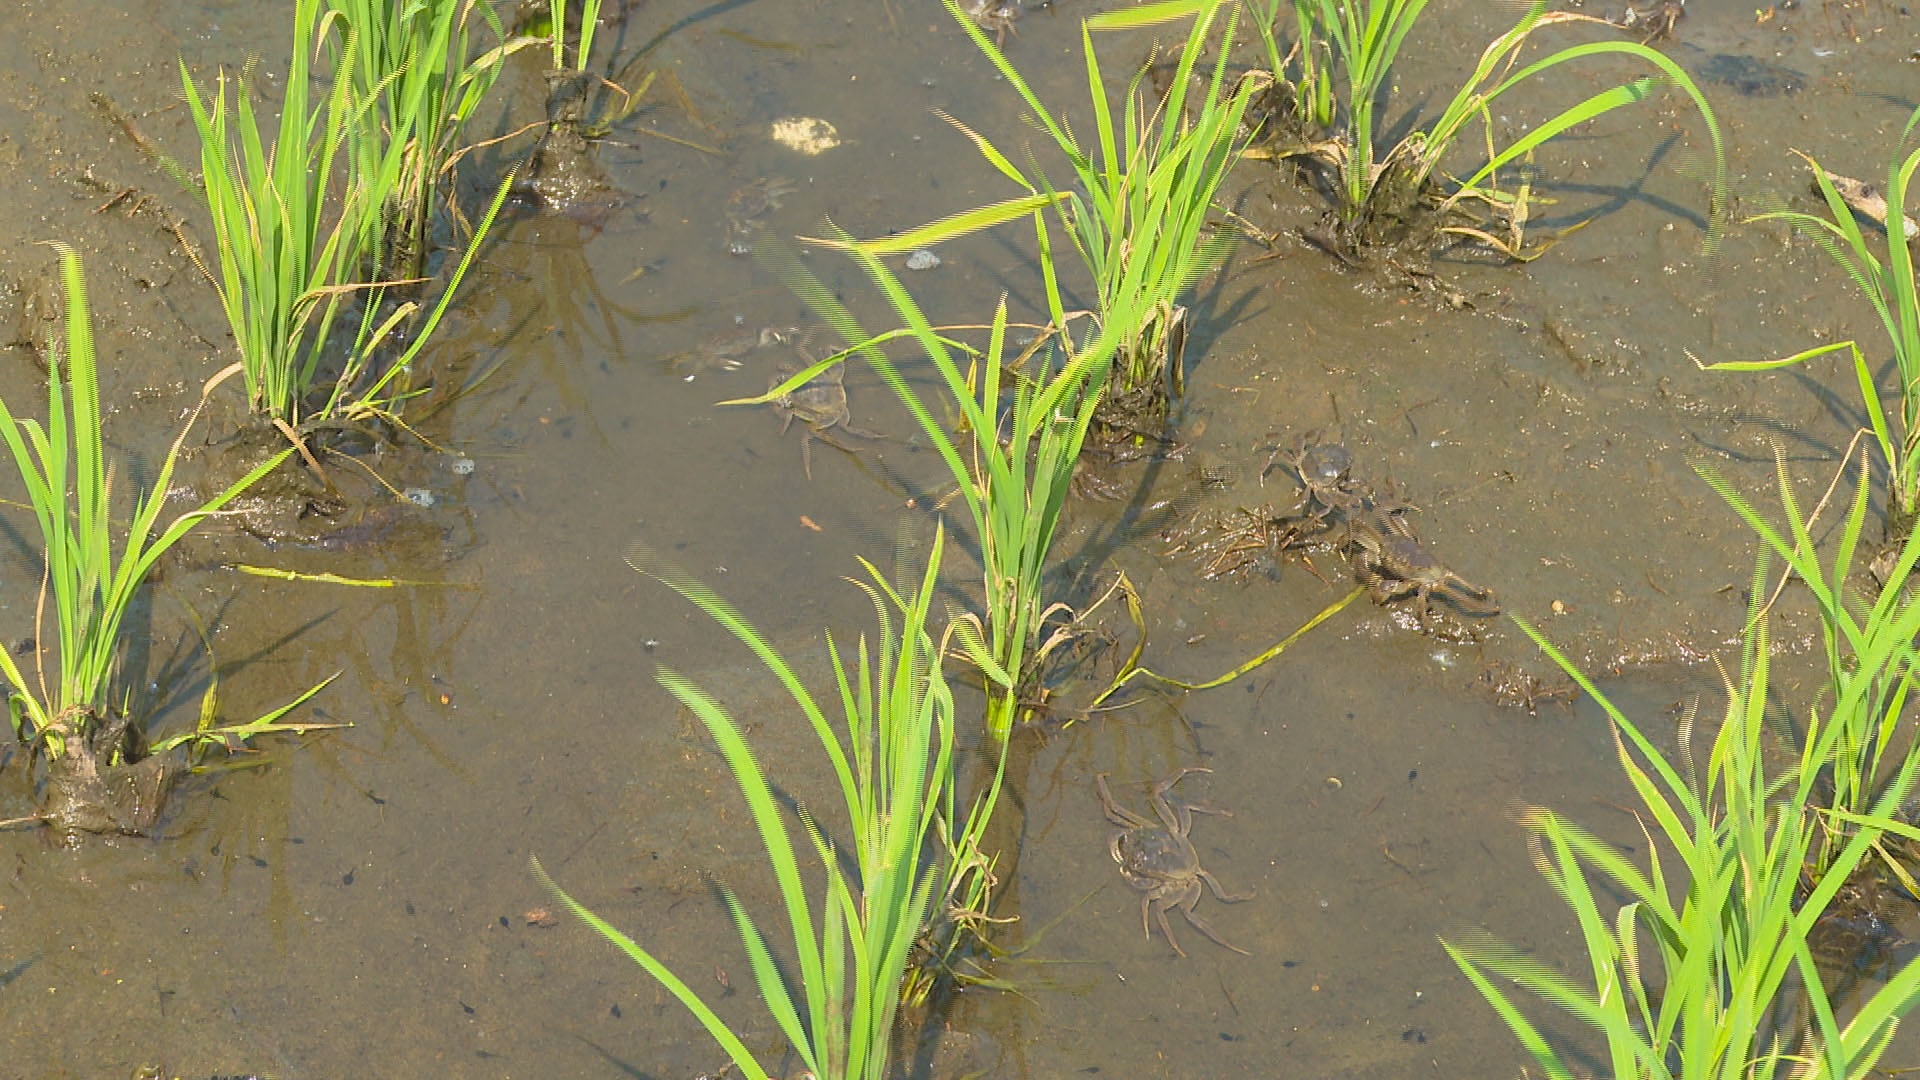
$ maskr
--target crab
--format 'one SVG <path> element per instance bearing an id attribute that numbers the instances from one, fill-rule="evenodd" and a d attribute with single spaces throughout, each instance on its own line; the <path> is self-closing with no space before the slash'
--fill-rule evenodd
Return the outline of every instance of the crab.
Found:
<path id="1" fill-rule="evenodd" d="M 1351 476 L 1353 461 L 1351 453 L 1339 442 L 1319 442 L 1317 434 L 1297 439 L 1291 448 L 1276 448 L 1261 471 L 1262 479 L 1277 464 L 1284 465 L 1293 472 L 1302 490 L 1300 500 L 1288 514 L 1315 525 L 1324 525 L 1328 517 L 1336 512 L 1349 515 L 1363 503 L 1366 493 Z"/>
<path id="2" fill-rule="evenodd" d="M 1613 25 L 1624 31 L 1643 34 L 1642 45 L 1649 45 L 1654 42 L 1671 38 L 1680 19 L 1684 17 L 1684 0 L 1659 0 L 1644 10 L 1628 6 Z"/>
<path id="3" fill-rule="evenodd" d="M 1015 25 L 1021 13 L 1021 8 L 1018 0 L 966 0 L 962 9 L 969 19 L 982 29 L 994 34 L 996 47 L 1003 47 L 1008 36 L 1016 36 Z"/>
<path id="4" fill-rule="evenodd" d="M 1415 596 L 1420 623 L 1424 627 L 1429 619 L 1431 598 L 1437 594 L 1465 614 L 1477 616 L 1497 615 L 1500 610 L 1490 590 L 1471 584 L 1444 565 L 1415 537 L 1410 526 L 1398 515 L 1379 507 L 1370 507 L 1349 521 L 1349 547 L 1358 580 L 1369 588 L 1377 602 L 1383 604 L 1408 596 Z"/>
<path id="5" fill-rule="evenodd" d="M 784 199 L 799 190 L 792 180 L 782 177 L 765 177 L 744 185 L 730 195 L 723 209 L 726 249 L 733 255 L 752 254 L 754 236 L 765 227 L 767 216 L 782 206 Z"/>
<path id="6" fill-rule="evenodd" d="M 848 400 L 844 385 L 844 365 L 836 364 L 827 371 L 773 399 L 772 408 L 783 417 L 782 434 L 786 432 L 797 418 L 802 424 L 801 447 L 803 470 L 811 481 L 811 442 L 817 439 L 849 454 L 857 452 L 838 438 L 837 433 L 865 439 L 881 439 L 883 435 L 851 425 Z M 770 383 L 770 389 L 788 381 L 803 369 L 787 362 L 778 367 Z"/>
<path id="7" fill-rule="evenodd" d="M 1189 923 L 1216 944 L 1242 955 L 1252 954 L 1224 939 L 1193 910 L 1202 897 L 1202 883 L 1222 903 L 1248 900 L 1252 894 L 1228 894 L 1214 876 L 1201 867 L 1198 855 L 1189 839 L 1193 812 L 1231 817 L 1230 812 L 1206 805 L 1170 801 L 1166 794 L 1186 775 L 1213 771 L 1203 767 L 1186 767 L 1151 786 L 1149 800 L 1157 820 L 1148 819 L 1115 803 L 1103 773 L 1096 776 L 1096 787 L 1106 818 L 1122 828 L 1110 839 L 1109 852 L 1128 884 L 1141 894 L 1142 931 L 1151 936 L 1150 919 L 1155 920 L 1168 943 L 1181 958 L 1187 955 L 1174 938 L 1166 914 L 1169 909 L 1178 908 Z"/>
<path id="8" fill-rule="evenodd" d="M 780 344 L 790 344 L 799 339 L 799 327 L 759 327 L 742 326 L 707 338 L 691 349 L 668 358 L 671 369 L 685 381 L 691 382 L 706 371 L 738 371 L 743 365 L 743 358 L 753 351 Z"/>

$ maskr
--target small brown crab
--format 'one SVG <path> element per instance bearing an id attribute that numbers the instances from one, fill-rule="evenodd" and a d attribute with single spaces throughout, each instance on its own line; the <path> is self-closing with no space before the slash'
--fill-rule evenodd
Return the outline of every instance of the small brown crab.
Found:
<path id="1" fill-rule="evenodd" d="M 1015 25 L 1021 13 L 1021 7 L 1017 0 L 965 0 L 962 10 L 976 25 L 994 35 L 996 46 L 1003 46 L 1008 35 L 1016 36 Z"/>
<path id="2" fill-rule="evenodd" d="M 1492 616 L 1500 612 L 1491 591 L 1472 584 L 1438 562 L 1434 555 L 1415 537 L 1410 526 L 1396 514 L 1374 506 L 1349 522 L 1349 544 L 1358 581 L 1369 587 L 1377 603 L 1383 604 L 1410 595 L 1415 597 L 1422 627 L 1428 622 L 1431 596 L 1439 595 L 1467 615 Z"/>
<path id="3" fill-rule="evenodd" d="M 1630 5 L 1612 25 L 1630 33 L 1642 34 L 1642 45 L 1649 45 L 1654 42 L 1671 38 L 1680 19 L 1684 17 L 1684 0 L 1659 0 L 1644 10 L 1638 10 Z"/>
<path id="4" fill-rule="evenodd" d="M 1156 921 L 1165 938 L 1180 957 L 1187 955 L 1173 936 L 1165 912 L 1177 907 L 1189 923 L 1216 944 L 1246 956 L 1252 953 L 1226 941 L 1193 910 L 1202 897 L 1202 883 L 1222 902 L 1246 901 L 1252 894 L 1228 894 L 1213 876 L 1203 868 L 1189 837 L 1193 812 L 1231 817 L 1230 812 L 1206 805 L 1170 801 L 1166 794 L 1187 774 L 1212 772 L 1204 767 L 1186 767 L 1151 786 L 1149 802 L 1158 820 L 1151 820 L 1118 805 L 1111 795 L 1104 772 L 1096 776 L 1096 786 L 1103 810 L 1109 822 L 1122 827 L 1110 840 L 1109 851 L 1127 883 L 1142 894 L 1141 905 L 1143 931 L 1150 935 L 1149 917 Z"/>
<path id="5" fill-rule="evenodd" d="M 743 358 L 753 351 L 779 344 L 791 344 L 799 338 L 800 330 L 796 327 L 763 327 L 756 329 L 749 326 L 743 326 L 705 339 L 693 348 L 668 358 L 671 369 L 685 381 L 692 382 L 701 374 L 710 371 L 738 371 L 743 365 Z"/>
<path id="6" fill-rule="evenodd" d="M 732 193 L 723 208 L 725 240 L 727 252 L 737 255 L 752 254 L 755 235 L 765 228 L 767 216 L 782 206 L 784 199 L 799 189 L 792 181 L 783 177 L 765 177 L 743 186 Z"/>
<path id="7" fill-rule="evenodd" d="M 804 473 L 811 480 L 811 442 L 817 439 L 850 454 L 856 451 L 836 437 L 836 433 L 867 439 L 882 439 L 882 434 L 857 427 L 849 423 L 850 413 L 844 382 L 845 369 L 843 364 L 836 365 L 796 388 L 778 396 L 770 404 L 783 417 L 782 434 L 786 432 L 796 418 L 803 424 L 801 450 Z M 802 368 L 786 362 L 778 367 L 770 382 L 770 389 L 778 386 L 800 372 Z"/>
<path id="8" fill-rule="evenodd" d="M 1351 453 L 1339 442 L 1320 442 L 1316 435 L 1297 439 L 1291 449 L 1276 447 L 1262 471 L 1262 477 L 1278 463 L 1290 468 L 1302 489 L 1300 500 L 1289 514 L 1315 524 L 1324 524 L 1328 516 L 1334 513 L 1350 514 L 1364 502 L 1365 492 L 1351 476 L 1353 461 Z"/>

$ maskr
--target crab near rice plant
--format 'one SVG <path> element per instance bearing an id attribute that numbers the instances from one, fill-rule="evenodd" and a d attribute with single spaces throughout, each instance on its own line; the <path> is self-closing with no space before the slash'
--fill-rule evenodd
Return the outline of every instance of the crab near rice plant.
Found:
<path id="1" fill-rule="evenodd" d="M 915 948 L 953 862 L 935 850 L 936 835 L 963 836 L 974 830 L 971 814 L 962 819 L 953 786 L 955 734 L 953 700 L 941 668 L 942 647 L 928 632 L 943 543 L 937 535 L 924 576 L 916 589 L 899 592 L 868 564 L 871 582 L 858 582 L 874 603 L 880 629 L 872 648 L 863 636 L 851 659 L 827 641 L 845 723 L 844 736 L 786 661 L 732 606 L 704 587 L 637 554 L 628 561 L 698 605 L 750 648 L 779 680 L 816 735 L 832 771 L 844 814 L 845 837 L 829 836 L 824 806 L 796 814 L 825 879 L 816 914 L 803 883 L 798 852 L 768 777 L 737 723 L 717 700 L 677 672 L 662 670 L 660 683 L 704 723 L 740 788 L 770 862 L 791 933 L 792 952 L 778 961 L 767 935 L 730 889 L 720 886 L 766 1008 L 811 1075 L 827 1080 L 883 1080 L 893 1063 L 893 1039 Z M 641 945 L 555 885 L 536 860 L 533 871 L 558 900 L 640 965 L 696 1016 L 748 1080 L 764 1080 L 770 1074 L 702 999 Z"/>
<path id="2" fill-rule="evenodd" d="M 1895 395 L 1883 394 L 1857 339 L 1822 345 L 1779 360 L 1722 362 L 1704 366 L 1710 370 L 1761 371 L 1791 366 L 1841 351 L 1850 353 L 1862 402 L 1889 477 L 1884 516 L 1885 540 L 1894 545 L 1904 540 L 1920 517 L 1920 291 L 1916 287 L 1912 228 L 1904 214 L 1915 171 L 1920 169 L 1920 146 L 1908 149 L 1920 124 L 1920 108 L 1909 115 L 1892 156 L 1881 201 L 1882 232 L 1876 236 L 1861 224 L 1857 207 L 1845 196 L 1834 176 L 1805 154 L 1829 216 L 1782 208 L 1755 216 L 1752 221 L 1783 221 L 1814 240 L 1846 272 L 1875 309 L 1887 336 L 1899 384 Z M 1874 252 L 1883 242 L 1884 259 Z"/>
<path id="3" fill-rule="evenodd" d="M 1592 1074 L 1546 1038 L 1510 995 L 1516 985 L 1566 1011 L 1604 1038 L 1608 1075 L 1666 1080 L 1754 1080 L 1758 1078 L 1860 1080 L 1872 1072 L 1900 1019 L 1920 997 L 1920 964 L 1909 959 L 1841 1020 L 1808 941 L 1844 882 L 1872 853 L 1914 780 L 1911 769 L 1896 776 L 1832 852 L 1828 875 L 1807 886 L 1802 870 L 1828 840 L 1836 816 L 1815 812 L 1800 798 L 1808 770 L 1826 763 L 1815 752 L 1779 774 L 1768 769 L 1765 746 L 1770 653 L 1762 601 L 1767 585 L 1763 564 L 1753 580 L 1753 599 L 1738 676 L 1725 676 L 1727 709 L 1703 762 L 1688 748 L 1697 729 L 1690 714 L 1680 727 L 1677 765 L 1530 626 L 1521 625 L 1602 707 L 1611 718 L 1619 760 L 1643 804 L 1646 866 L 1553 811 L 1533 808 L 1524 815 L 1538 867 L 1577 918 L 1593 983 L 1485 936 L 1443 945 L 1549 1079 L 1564 1080 Z M 1911 672 L 1912 647 L 1897 663 Z"/>
<path id="4" fill-rule="evenodd" d="M 163 763 L 145 756 L 144 732 L 130 712 L 131 690 L 114 699 L 124 619 L 158 560 L 202 520 L 215 513 L 283 460 L 288 450 L 264 462 L 205 503 L 159 528 L 159 515 L 171 491 L 175 464 L 198 407 L 170 448 L 146 492 L 135 495 L 124 541 L 116 557 L 111 505 L 113 471 L 105 459 L 98 377 L 90 316 L 80 259 L 72 249 L 58 244 L 65 301 L 65 340 L 49 349 L 48 421 L 19 418 L 0 400 L 0 431 L 22 480 L 44 544 L 44 577 L 32 635 L 38 677 L 30 682 L 10 649 L 0 649 L 0 671 L 10 684 L 8 710 L 17 739 L 45 756 L 48 771 L 46 819 L 64 831 L 104 831 L 120 824 L 109 819 L 107 784 L 140 768 L 155 774 Z M 50 597 L 57 660 L 50 662 L 40 624 Z M 231 367 L 208 382 L 207 392 L 235 370 Z M 49 685 L 48 666 L 57 666 L 57 678 Z"/>
<path id="5" fill-rule="evenodd" d="M 1725 166 L 1719 125 L 1698 86 L 1673 59 L 1641 43 L 1612 40 L 1581 43 L 1561 49 L 1516 69 L 1526 44 L 1543 28 L 1576 24 L 1608 25 L 1601 20 L 1571 12 L 1548 12 L 1548 0 L 1533 0 L 1516 24 L 1484 48 L 1472 73 L 1433 122 L 1412 131 L 1392 146 L 1382 146 L 1380 110 L 1391 101 L 1390 82 L 1395 62 L 1428 0 L 1294 0 L 1296 41 L 1284 51 L 1278 41 L 1279 0 L 1269 0 L 1261 28 L 1269 74 L 1291 119 L 1329 135 L 1296 139 L 1262 152 L 1268 156 L 1305 157 L 1325 163 L 1332 173 L 1343 243 L 1352 248 L 1399 241 L 1407 234 L 1406 222 L 1430 196 L 1449 210 L 1472 198 L 1509 214 L 1519 212 L 1513 195 L 1497 189 L 1497 172 L 1555 137 L 1614 110 L 1645 100 L 1664 81 L 1680 88 L 1698 109 L 1713 148 L 1712 228 L 1717 230 L 1725 200 Z M 1660 73 L 1615 85 L 1527 129 L 1527 133 L 1505 147 L 1495 150 L 1492 105 L 1504 94 L 1563 64 L 1612 54 L 1643 62 Z M 1442 195 L 1431 182 L 1446 157 L 1477 120 L 1486 127 L 1487 161 Z M 1492 234 L 1473 228 L 1462 232 L 1487 240 Z"/>
<path id="6" fill-rule="evenodd" d="M 946 0 L 949 10 L 1026 106 L 1030 118 L 1066 158 L 1073 183 L 1059 185 L 1033 164 L 1024 171 L 983 134 L 949 117 L 994 168 L 1026 193 L 858 247 L 873 255 L 898 255 L 1030 215 L 1036 200 L 1051 206 L 1093 280 L 1100 322 L 1118 322 L 1123 331 L 1113 364 L 1104 374 L 1105 395 L 1096 422 L 1100 435 L 1122 439 L 1159 438 L 1169 398 L 1180 394 L 1186 325 L 1185 295 L 1201 276 L 1220 265 L 1232 236 L 1212 229 L 1207 220 L 1220 186 L 1251 137 L 1243 121 L 1258 86 L 1249 81 L 1227 79 L 1227 59 L 1241 9 L 1227 0 L 1169 0 L 1093 16 L 1082 23 L 1081 43 L 1093 115 L 1093 140 L 1089 146 L 1049 110 L 998 46 L 955 0 Z M 1151 27 L 1188 17 L 1194 23 L 1176 58 L 1168 95 L 1149 102 L 1144 66 L 1131 78 L 1116 122 L 1092 33 Z M 1040 259 L 1050 314 L 1057 326 L 1065 321 L 1043 220 Z M 1201 55 L 1210 44 L 1218 52 L 1196 96 L 1189 92 Z"/>

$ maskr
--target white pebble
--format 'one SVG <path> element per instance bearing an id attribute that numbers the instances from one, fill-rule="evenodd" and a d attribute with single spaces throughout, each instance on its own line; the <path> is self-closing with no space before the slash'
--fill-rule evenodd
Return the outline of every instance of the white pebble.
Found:
<path id="1" fill-rule="evenodd" d="M 915 271 L 925 271 L 934 269 L 941 265 L 942 260 L 930 250 L 922 248 L 910 254 L 905 263 L 907 269 Z"/>
<path id="2" fill-rule="evenodd" d="M 476 467 L 476 462 L 472 458 L 461 456 L 454 458 L 450 465 L 450 470 L 456 475 L 465 476 L 474 474 Z"/>

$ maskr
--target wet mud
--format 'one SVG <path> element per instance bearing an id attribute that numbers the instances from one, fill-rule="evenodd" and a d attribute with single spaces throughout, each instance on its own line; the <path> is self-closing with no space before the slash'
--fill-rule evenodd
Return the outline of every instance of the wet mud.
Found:
<path id="1" fill-rule="evenodd" d="M 748 346 L 691 369 L 723 335 L 808 322 L 776 274 L 730 248 L 842 228 L 875 236 L 1014 194 L 935 107 L 1014 149 L 1033 139 L 989 67 L 935 7 L 799 2 L 629 5 L 607 47 L 635 49 L 671 25 L 652 62 L 679 82 L 588 149 L 618 199 L 586 214 L 520 207 L 504 218 L 422 366 L 438 380 L 408 435 L 338 433 L 322 477 L 293 460 L 246 513 L 214 523 L 163 569 L 130 671 L 173 678 L 150 735 L 189 727 L 210 672 L 234 714 L 257 715 L 337 672 L 310 715 L 353 727 L 268 742 L 239 769 L 178 777 L 153 827 L 69 851 L 41 828 L 0 831 L 0 1057 L 22 1076 L 344 1075 L 712 1075 L 722 1055 L 645 975 L 581 927 L 527 917 L 544 902 L 527 857 L 683 974 L 770 1064 L 783 1052 L 708 880 L 723 877 L 756 913 L 777 904 L 725 765 L 651 675 L 667 664 L 720 694 L 799 801 L 831 794 L 777 688 L 720 629 L 621 562 L 635 540 L 672 557 L 762 625 L 809 680 L 825 675 L 823 628 L 848 642 L 872 613 L 841 576 L 927 542 L 947 481 L 882 382 L 857 364 L 843 375 L 854 424 L 885 437 L 803 457 L 778 413 L 714 403 L 761 394 L 789 351 Z M 1542 231 L 1587 223 L 1528 266 L 1451 248 L 1420 264 L 1349 265 L 1308 237 L 1328 219 L 1325 197 L 1289 170 L 1249 161 L 1221 197 L 1258 232 L 1191 301 L 1185 387 L 1168 425 L 1181 449 L 1104 466 L 1118 498 L 1072 503 L 1058 579 L 1080 604 L 1123 569 L 1145 602 L 1147 666 L 1193 682 L 1231 671 L 1354 587 L 1355 559 L 1404 586 L 1411 571 L 1330 535 L 1235 575 L 1216 574 L 1165 539 L 1183 522 L 1299 516 L 1300 470 L 1267 467 L 1277 449 L 1336 434 L 1357 477 L 1412 504 L 1419 545 L 1561 644 L 1631 713 L 1658 728 L 1676 701 L 1712 695 L 1745 611 L 1755 541 L 1690 467 L 1706 460 L 1769 508 L 1776 442 L 1810 507 L 1863 422 L 1850 374 L 1835 365 L 1755 376 L 1703 373 L 1691 359 L 1760 359 L 1879 331 L 1842 272 L 1777 225 L 1733 227 L 1708 254 L 1703 139 L 1684 99 L 1668 95 L 1543 148 L 1536 162 Z M 1215 692 L 1143 695 L 1129 708 L 1035 731 L 1019 763 L 996 971 L 1021 992 L 961 991 L 915 1050 L 919 1076 L 1466 1075 L 1520 1070 L 1521 1050 L 1433 942 L 1478 926 L 1565 963 L 1569 927 L 1531 865 L 1512 807 L 1547 804 L 1626 846 L 1641 843 L 1605 726 L 1511 625 L 1393 585 L 1384 603 L 1356 602 L 1261 669 Z M 94 287 L 110 448 L 135 483 L 159 458 L 207 376 L 233 359 L 222 314 L 186 249 L 206 242 L 197 202 L 87 96 L 102 85 L 142 141 L 195 161 L 175 59 L 199 72 L 285 51 L 286 26 L 258 5 L 59 2 L 9 7 L 0 59 L 0 149 L 16 213 L 0 218 L 0 280 L 29 330 L 0 352 L 0 396 L 41 401 L 32 332 L 53 238 L 80 246 Z M 1752 6 L 1694 0 L 1668 46 L 1693 71 L 1710 55 L 1761 57 L 1796 75 L 1706 87 L 1725 123 L 1736 198 L 1812 206 L 1799 147 L 1845 175 L 1876 177 L 1905 113 L 1912 21 L 1888 4 L 1811 4 L 1757 22 Z M 1097 776 L 1138 813 L 1150 784 L 1195 765 L 1207 800 L 1234 811 L 1188 832 L 1196 862 L 1250 901 L 1197 909 L 1241 957 L 1171 917 L 1185 960 L 1141 928 L 1141 896 L 1114 866 Z M 1004 292 L 1014 320 L 1041 321 L 1028 233 L 956 241 L 908 284 L 941 321 L 977 323 Z M 1440 2 L 1407 50 L 1395 102 L 1441 101 L 1510 10 Z M 1085 129 L 1075 9 L 1030 5 L 1005 43 L 1013 59 Z M 28 518 L 0 509 L 0 641 L 31 636 L 39 561 Z M 530 49 L 476 135 L 542 127 L 551 87 Z M 1789 591 L 1775 633 L 1783 699 L 1814 694 L 1815 626 Z M 1634 73 L 1597 67 L 1517 97 L 1499 122 L 1518 128 Z M 804 246 L 802 259 L 873 329 L 886 315 L 852 264 Z M 531 134 L 463 162 L 456 189 L 476 201 L 534 146 Z M 773 121 L 798 113 L 832 120 L 843 145 L 808 157 L 767 137 Z M 245 404 L 226 400 L 191 464 L 190 488 L 218 477 Z M 35 785 L 17 748 L 0 763 L 0 819 L 32 811 Z M 249 577 L 240 562 L 413 583 L 379 589 Z M 1101 36 L 1113 73 L 1148 55 L 1146 34 Z M 970 598 L 970 559 L 950 553 L 955 598 Z M 72 1016 L 114 1017 L 76 1045 Z"/>

